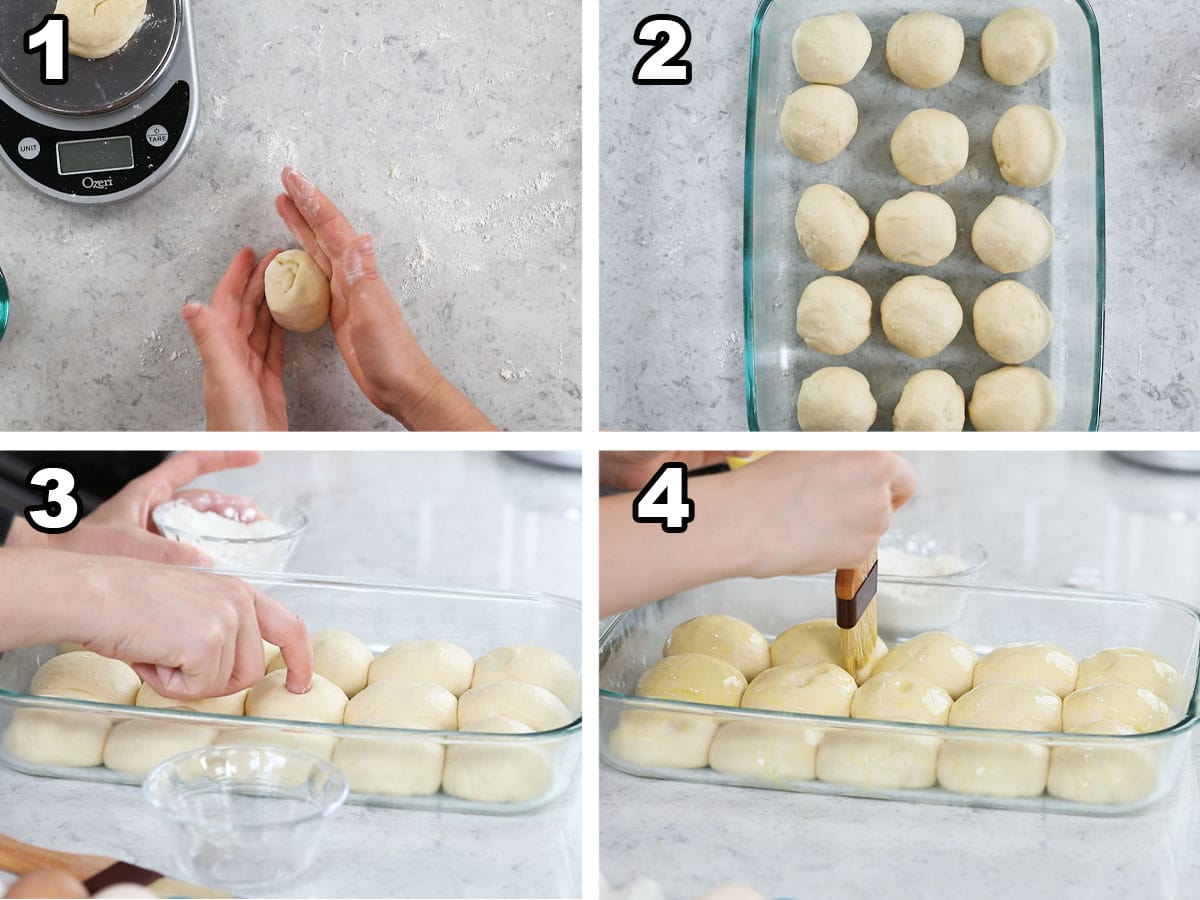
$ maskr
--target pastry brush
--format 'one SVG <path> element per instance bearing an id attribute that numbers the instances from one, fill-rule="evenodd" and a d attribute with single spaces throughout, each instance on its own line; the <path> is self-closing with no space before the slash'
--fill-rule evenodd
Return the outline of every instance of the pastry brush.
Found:
<path id="1" fill-rule="evenodd" d="M 878 640 L 876 603 L 878 554 L 876 550 L 869 561 L 853 568 L 837 570 L 835 578 L 836 618 L 840 630 L 843 666 L 851 675 L 857 677 L 857 673 L 871 660 Z"/>

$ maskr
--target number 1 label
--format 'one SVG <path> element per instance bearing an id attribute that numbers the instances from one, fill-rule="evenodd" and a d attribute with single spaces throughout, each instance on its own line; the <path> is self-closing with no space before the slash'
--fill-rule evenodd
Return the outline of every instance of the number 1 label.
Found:
<path id="1" fill-rule="evenodd" d="M 24 50 L 29 54 L 41 52 L 41 82 L 50 85 L 58 85 L 68 83 L 68 18 L 61 14 L 51 14 L 46 16 L 38 26 L 24 34 Z"/>

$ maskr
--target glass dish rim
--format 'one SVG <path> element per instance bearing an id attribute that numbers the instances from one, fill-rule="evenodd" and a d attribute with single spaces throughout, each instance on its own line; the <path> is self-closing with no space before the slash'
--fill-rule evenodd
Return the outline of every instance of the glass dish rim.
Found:
<path id="1" fill-rule="evenodd" d="M 760 433 L 754 363 L 755 359 L 753 293 L 753 195 L 757 115 L 756 96 L 759 79 L 761 32 L 764 16 L 776 0 L 761 0 L 751 25 L 750 60 L 744 156 L 742 281 L 743 285 L 743 349 L 748 431 Z M 1092 45 L 1092 74 L 1096 167 L 1096 227 L 1097 249 L 1096 284 L 1096 341 L 1093 372 L 1093 399 L 1088 432 L 1098 432 L 1102 405 L 1106 280 L 1105 174 L 1103 128 L 1103 102 L 1100 43 L 1097 20 L 1088 0 L 1062 0 L 1075 3 L 1084 16 L 1088 26 Z"/>

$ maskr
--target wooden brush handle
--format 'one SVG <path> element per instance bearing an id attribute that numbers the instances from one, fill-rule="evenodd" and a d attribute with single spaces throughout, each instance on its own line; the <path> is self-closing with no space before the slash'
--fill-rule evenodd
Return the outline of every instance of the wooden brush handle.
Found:
<path id="1" fill-rule="evenodd" d="M 42 869 L 52 869 L 64 871 L 83 882 L 114 864 L 116 859 L 55 851 L 26 844 L 0 833 L 0 870 L 19 875 L 24 875 Z"/>
<path id="2" fill-rule="evenodd" d="M 877 550 L 872 558 L 853 568 L 837 570 L 835 578 L 835 595 L 838 600 L 850 600 L 854 598 L 868 576 L 872 568 L 877 564 Z"/>

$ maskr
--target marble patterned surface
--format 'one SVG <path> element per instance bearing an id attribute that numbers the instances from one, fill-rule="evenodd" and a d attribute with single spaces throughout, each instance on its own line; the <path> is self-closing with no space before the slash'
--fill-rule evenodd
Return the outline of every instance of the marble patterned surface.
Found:
<path id="1" fill-rule="evenodd" d="M 510 0 L 470 7 L 441 0 L 406 1 L 366 0 L 347 6 L 311 0 L 266 0 L 252 4 L 207 0 L 193 3 L 202 94 L 199 132 L 176 172 L 149 193 L 124 204 L 94 210 L 61 204 L 26 189 L 6 170 L 0 172 L 0 261 L 11 287 L 12 317 L 0 353 L 9 389 L 0 410 L 0 430 L 187 430 L 203 427 L 199 361 L 178 311 L 185 301 L 207 299 L 236 251 L 247 243 L 262 253 L 293 241 L 272 207 L 283 165 L 294 164 L 320 184 L 361 231 L 375 234 L 381 269 L 430 357 L 501 427 L 514 430 L 578 430 L 581 420 L 579 5 Z M 380 430 L 400 427 L 361 396 L 326 330 L 287 337 L 287 383 L 293 430 Z"/>
<path id="2" fill-rule="evenodd" d="M 223 491 L 291 501 L 305 510 L 311 519 L 290 568 L 325 574 L 419 584 L 580 595 L 580 482 L 578 473 L 540 467 L 507 454 L 471 453 L 338 454 L 284 453 L 268 455 L 256 468 L 211 475 L 196 483 Z M 581 801 L 578 777 L 561 798 L 539 812 L 516 818 L 344 806 L 332 819 L 314 869 L 297 882 L 274 892 L 279 896 L 344 897 L 577 897 L 581 893 Z M 29 777 L 0 766 L 0 833 L 65 851 L 105 854 L 168 871 L 170 845 L 135 788 Z"/>
<path id="3" fill-rule="evenodd" d="M 741 281 L 743 145 L 750 26 L 757 2 L 711 4 L 681 0 L 670 9 L 691 24 L 693 79 L 691 87 L 635 87 L 629 75 L 644 50 L 632 43 L 633 28 L 642 17 L 662 10 L 639 0 L 612 0 L 603 4 L 601 20 L 601 364 L 600 423 L 605 428 L 631 430 L 741 430 L 746 428 Z M 1200 264 L 1200 211 L 1191 200 L 1200 190 L 1200 71 L 1193 51 L 1200 33 L 1192 5 L 1184 0 L 1094 1 L 1101 41 L 1106 140 L 1107 265 L 1106 345 L 1101 428 L 1108 430 L 1194 430 L 1200 426 L 1200 371 L 1196 365 L 1197 322 L 1190 287 Z"/>
<path id="4" fill-rule="evenodd" d="M 1200 873 L 1200 751 L 1194 738 L 1173 795 L 1142 815 L 1112 819 L 959 808 L 696 785 L 637 778 L 600 765 L 601 868 L 613 886 L 623 886 L 639 875 L 662 882 L 669 900 L 686 900 L 725 880 L 745 881 L 770 897 L 887 898 L 903 895 L 935 900 L 968 895 L 986 900 L 1016 896 L 1119 900 L 1132 896 L 1178 898 L 1191 896 Z M 910 454 L 919 472 L 919 495 L 895 519 L 893 530 L 954 535 L 983 543 L 990 558 L 979 582 L 1164 594 L 1200 606 L 1200 567 L 1194 555 L 1200 536 L 1200 478 L 1139 469 L 1103 454 L 993 453 Z"/>

